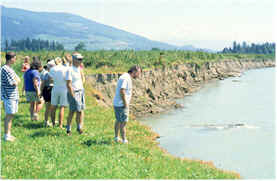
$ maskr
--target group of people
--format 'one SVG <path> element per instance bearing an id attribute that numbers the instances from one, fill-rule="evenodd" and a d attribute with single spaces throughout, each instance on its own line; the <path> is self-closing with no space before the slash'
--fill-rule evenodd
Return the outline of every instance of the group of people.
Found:
<path id="1" fill-rule="evenodd" d="M 85 95 L 84 88 L 85 78 L 83 70 L 83 57 L 79 52 L 75 52 L 71 55 L 68 54 L 62 58 L 58 57 L 53 60 L 49 59 L 44 67 L 38 57 L 34 57 L 30 63 L 30 57 L 26 56 L 22 65 L 23 79 L 24 80 L 22 94 L 26 96 L 26 100 L 30 103 L 29 111 L 31 120 L 35 121 L 39 120 L 39 113 L 45 103 L 44 124 L 45 127 L 55 126 L 56 114 L 57 107 L 59 110 L 59 127 L 63 130 L 64 109 L 69 106 L 69 112 L 66 127 L 66 133 L 71 136 L 71 125 L 74 114 L 76 114 L 77 131 L 81 134 L 83 133 L 83 129 L 85 102 Z M 1 67 L 1 98 L 3 102 L 5 113 L 5 118 L 4 141 L 13 141 L 17 138 L 11 135 L 11 127 L 14 116 L 18 111 L 19 95 L 18 86 L 21 80 L 20 79 L 11 66 L 16 62 L 16 54 L 13 52 L 6 52 L 6 64 Z M 129 106 L 132 94 L 132 78 L 138 78 L 141 72 L 141 68 L 138 66 L 134 66 L 130 68 L 128 72 L 120 76 L 118 81 L 115 96 L 113 102 L 116 121 L 114 126 L 115 136 L 115 141 L 118 142 L 128 143 L 126 136 L 126 125 L 128 121 L 129 110 Z M 51 117 L 52 125 L 48 121 L 49 115 Z M 119 131 L 121 134 L 122 139 L 119 138 Z"/>

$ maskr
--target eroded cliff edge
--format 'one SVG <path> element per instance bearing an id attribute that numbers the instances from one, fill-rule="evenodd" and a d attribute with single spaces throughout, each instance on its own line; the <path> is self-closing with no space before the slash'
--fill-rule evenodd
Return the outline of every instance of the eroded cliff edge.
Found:
<path id="1" fill-rule="evenodd" d="M 246 70 L 253 69 L 271 67 L 275 67 L 275 60 L 223 60 L 225 61 L 207 62 L 201 66 L 196 64 L 190 63 L 157 69 L 144 71 L 139 79 L 133 81 L 133 94 L 130 107 L 131 114 L 138 116 L 143 116 L 149 113 L 158 113 L 166 110 L 170 107 L 176 107 L 180 106 L 174 101 L 177 98 L 181 98 L 194 92 L 200 88 L 205 82 L 217 79 L 221 80 L 228 77 L 239 76 Z M 105 106 L 112 106 L 113 99 L 115 92 L 117 81 L 121 74 L 119 73 L 112 74 L 99 74 L 87 75 L 86 78 L 87 84 L 91 84 L 93 91 L 88 93 L 95 96 L 99 104 Z"/>

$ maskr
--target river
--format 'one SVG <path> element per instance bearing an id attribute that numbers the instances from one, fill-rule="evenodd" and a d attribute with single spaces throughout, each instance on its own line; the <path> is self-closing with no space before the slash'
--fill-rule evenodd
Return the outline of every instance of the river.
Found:
<path id="1" fill-rule="evenodd" d="M 184 106 L 183 108 L 174 110 L 161 114 L 143 118 L 141 122 L 153 128 L 161 137 L 158 139 L 160 146 L 168 150 L 168 152 L 176 156 L 213 162 L 217 168 L 238 172 L 243 178 L 250 179 L 271 179 L 275 178 L 275 83 L 275 68 L 249 70 L 240 77 L 234 77 L 219 81 L 213 81 L 203 85 L 203 86 L 198 92 L 176 101 Z"/>

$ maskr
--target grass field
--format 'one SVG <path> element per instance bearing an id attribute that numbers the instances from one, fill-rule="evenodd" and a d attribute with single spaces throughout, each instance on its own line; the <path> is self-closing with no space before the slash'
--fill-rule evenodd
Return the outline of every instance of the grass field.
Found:
<path id="1" fill-rule="evenodd" d="M 189 63 L 195 63 L 200 66 L 206 62 L 215 62 L 225 60 L 236 60 L 249 59 L 254 60 L 275 59 L 275 55 L 251 54 L 233 54 L 211 53 L 200 52 L 180 51 L 137 51 L 127 50 L 115 51 L 111 50 L 107 51 L 101 50 L 96 51 L 83 51 L 81 52 L 84 57 L 84 64 L 86 68 L 86 74 L 97 73 L 111 73 L 127 71 L 129 67 L 135 64 L 139 64 L 144 70 L 147 69 L 159 68 L 165 66 L 170 66 L 178 64 Z M 73 53 L 71 52 L 64 52 L 60 51 L 46 52 L 43 51 L 39 52 L 18 52 L 17 55 L 19 61 L 23 62 L 23 57 L 27 55 L 31 57 L 34 56 L 38 56 L 44 62 L 48 59 L 52 59 L 58 56 L 61 57 L 68 53 Z M 4 53 L 2 52 L 1 56 L 4 61 Z"/>
<path id="2" fill-rule="evenodd" d="M 182 160 L 171 156 L 160 149 L 155 140 L 156 134 L 146 127 L 133 120 L 129 122 L 127 135 L 130 142 L 128 145 L 113 142 L 113 125 L 115 120 L 112 109 L 108 109 L 98 106 L 95 101 L 89 94 L 89 88 L 86 88 L 87 94 L 86 98 L 87 104 L 87 108 L 85 112 L 85 133 L 81 136 L 74 130 L 72 136 L 67 136 L 65 132 L 57 127 L 53 128 L 42 128 L 42 121 L 29 121 L 28 104 L 21 98 L 19 108 L 19 112 L 16 116 L 13 123 L 12 133 L 18 139 L 14 142 L 1 142 L 1 156 L 2 178 L 11 179 L 96 179 L 102 178 L 133 179 L 182 179 L 227 178 L 231 179 L 239 176 L 231 173 L 226 173 L 215 168 L 210 164 L 206 164 L 196 161 Z M 75 123 L 72 130 L 76 129 Z M 1 131 L 3 132 L 3 120 Z M 41 111 L 41 118 L 44 111 Z M 1 113 L 3 119 L 3 109 Z"/>
<path id="3" fill-rule="evenodd" d="M 113 126 L 115 118 L 112 109 L 99 106 L 91 94 L 93 88 L 86 85 L 86 102 L 84 134 L 80 135 L 76 131 L 76 124 L 73 124 L 73 132 L 72 136 L 67 136 L 65 132 L 57 127 L 53 128 L 42 128 L 44 108 L 40 114 L 41 121 L 30 121 L 28 110 L 29 106 L 24 97 L 20 98 L 19 110 L 13 122 L 12 133 L 17 139 L 15 142 L 5 142 L 1 141 L 1 172 L 2 178 L 9 179 L 112 179 L 210 179 L 214 178 L 221 179 L 232 179 L 239 178 L 239 175 L 235 173 L 225 172 L 216 168 L 210 163 L 205 163 L 202 161 L 195 161 L 177 158 L 170 155 L 160 148 L 155 140 L 157 135 L 149 128 L 141 124 L 135 120 L 129 120 L 127 135 L 130 144 L 122 144 L 113 142 Z M 18 73 L 20 67 L 19 62 L 14 66 Z M 3 107 L 1 110 L 1 119 L 3 120 L 4 116 Z M 3 133 L 4 127 L 3 121 L 1 123 L 1 132 Z M 67 115 L 68 109 L 64 114 Z"/>

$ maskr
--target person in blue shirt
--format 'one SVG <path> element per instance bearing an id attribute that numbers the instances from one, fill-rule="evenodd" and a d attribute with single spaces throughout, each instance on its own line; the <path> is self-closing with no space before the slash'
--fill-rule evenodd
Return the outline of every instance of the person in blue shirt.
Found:
<path id="1" fill-rule="evenodd" d="M 40 60 L 35 58 L 31 64 L 30 69 L 27 70 L 24 75 L 24 84 L 25 88 L 26 96 L 27 101 L 30 102 L 30 112 L 31 120 L 38 120 L 38 114 L 42 107 L 43 99 L 42 100 L 40 89 L 41 79 L 39 71 L 43 70 L 42 69 L 42 65 Z"/>

